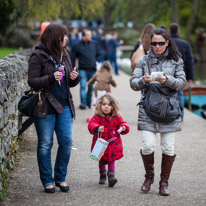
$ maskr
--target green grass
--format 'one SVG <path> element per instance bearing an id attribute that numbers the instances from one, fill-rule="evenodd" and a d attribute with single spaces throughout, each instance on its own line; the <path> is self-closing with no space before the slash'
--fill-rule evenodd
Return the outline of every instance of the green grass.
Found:
<path id="1" fill-rule="evenodd" d="M 14 52 L 20 50 L 18 48 L 14 48 L 0 47 L 0 58 L 2 58 Z"/>

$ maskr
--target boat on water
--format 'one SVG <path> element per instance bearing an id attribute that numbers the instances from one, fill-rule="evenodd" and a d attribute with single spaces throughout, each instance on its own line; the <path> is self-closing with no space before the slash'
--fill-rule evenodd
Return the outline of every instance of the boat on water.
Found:
<path id="1" fill-rule="evenodd" d="M 184 99 L 185 103 L 185 107 L 189 108 L 189 105 L 191 101 L 191 104 L 192 112 L 193 112 L 198 115 L 206 119 L 206 85 L 186 85 L 186 86 L 183 90 Z M 191 99 L 190 97 L 191 94 Z"/>

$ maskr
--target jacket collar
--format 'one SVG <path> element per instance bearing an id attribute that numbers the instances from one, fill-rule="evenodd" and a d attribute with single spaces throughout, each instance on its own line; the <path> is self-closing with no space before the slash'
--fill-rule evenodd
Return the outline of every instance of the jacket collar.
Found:
<path id="1" fill-rule="evenodd" d="M 45 54 L 50 60 L 50 56 L 52 56 L 54 58 L 51 53 L 44 45 L 45 44 L 40 43 L 39 45 L 35 47 L 35 50 L 42 50 L 43 52 L 41 53 Z M 66 55 L 63 54 L 63 62 L 64 60 L 66 56 Z"/>
<path id="2" fill-rule="evenodd" d="M 151 59 L 152 64 L 153 63 L 157 63 L 159 61 L 163 61 L 167 58 L 168 54 L 168 47 L 163 54 L 159 57 L 156 57 L 152 48 L 151 46 L 148 52 L 148 55 Z"/>
<path id="3" fill-rule="evenodd" d="M 171 34 L 171 36 L 170 34 L 171 38 L 180 38 L 178 34 Z"/>

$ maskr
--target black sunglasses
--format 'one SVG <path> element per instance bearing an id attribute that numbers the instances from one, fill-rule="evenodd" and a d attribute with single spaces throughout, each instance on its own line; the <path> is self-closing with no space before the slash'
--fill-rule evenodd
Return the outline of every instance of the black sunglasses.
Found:
<path id="1" fill-rule="evenodd" d="M 165 45 L 166 42 L 151 42 L 152 47 L 153 46 L 157 46 L 157 45 L 161 46 Z"/>

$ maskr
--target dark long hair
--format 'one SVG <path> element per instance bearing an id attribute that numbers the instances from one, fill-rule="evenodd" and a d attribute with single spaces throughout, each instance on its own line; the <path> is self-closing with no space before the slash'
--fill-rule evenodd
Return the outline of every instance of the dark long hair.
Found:
<path id="1" fill-rule="evenodd" d="M 44 45 L 55 58 L 58 62 L 59 61 L 61 54 L 62 51 L 64 55 L 65 54 L 67 53 L 65 49 L 61 46 L 61 42 L 63 42 L 64 36 L 68 34 L 68 32 L 67 28 L 63 25 L 56 23 L 52 23 L 48 25 L 42 35 L 40 36 L 39 41 L 44 44 Z"/>
<path id="2" fill-rule="evenodd" d="M 169 40 L 169 43 L 167 49 L 168 47 L 168 54 L 167 59 L 175 59 L 173 60 L 178 61 L 179 57 L 181 57 L 181 54 L 179 52 L 175 43 L 170 37 L 165 28 L 161 27 L 154 29 L 151 35 L 151 39 L 152 39 L 154 35 L 159 35 L 164 36 L 162 37 L 166 40 Z"/>

